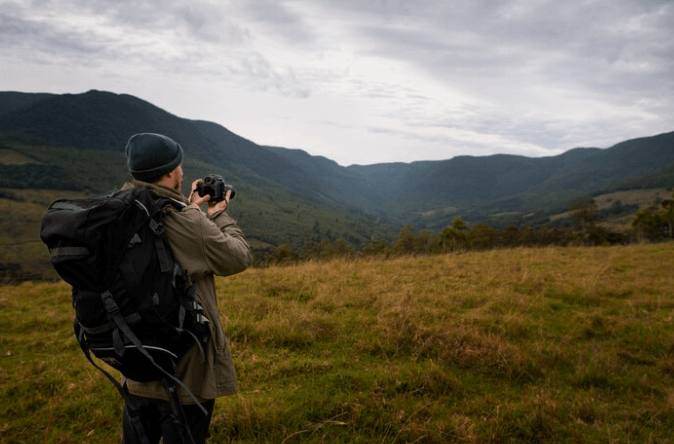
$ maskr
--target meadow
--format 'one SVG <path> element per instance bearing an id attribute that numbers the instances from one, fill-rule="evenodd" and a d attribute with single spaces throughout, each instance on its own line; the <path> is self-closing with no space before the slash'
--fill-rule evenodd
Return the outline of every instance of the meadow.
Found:
<path id="1" fill-rule="evenodd" d="M 220 309 L 239 375 L 240 394 L 217 400 L 209 443 L 510 443 L 531 442 L 584 443 L 671 443 L 674 431 L 674 243 L 656 245 L 517 249 L 390 259 L 337 260 L 248 270 L 238 275 L 217 280 Z M 0 288 L 0 443 L 119 443 L 122 402 L 112 385 L 85 360 L 73 336 L 69 287 L 62 283 L 26 283 Z"/>

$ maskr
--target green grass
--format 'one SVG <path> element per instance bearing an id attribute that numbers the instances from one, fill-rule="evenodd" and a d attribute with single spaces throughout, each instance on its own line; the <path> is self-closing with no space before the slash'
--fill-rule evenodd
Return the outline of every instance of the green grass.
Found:
<path id="1" fill-rule="evenodd" d="M 674 323 L 674 244 L 649 246 L 521 249 L 377 261 L 372 260 L 316 262 L 296 266 L 253 269 L 232 277 L 217 280 L 220 309 L 235 360 L 241 393 L 217 401 L 209 442 L 266 443 L 330 442 L 343 443 L 498 443 L 543 442 L 598 443 L 669 442 L 674 434 Z M 25 284 L 0 288 L 0 443 L 103 443 L 118 442 L 122 404 L 113 387 L 83 358 L 72 335 L 69 289 L 65 284 Z"/>

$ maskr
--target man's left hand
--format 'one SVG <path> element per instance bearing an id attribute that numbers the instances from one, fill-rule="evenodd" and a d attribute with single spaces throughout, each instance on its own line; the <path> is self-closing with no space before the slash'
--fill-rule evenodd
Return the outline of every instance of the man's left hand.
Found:
<path id="1" fill-rule="evenodd" d="M 231 190 L 228 190 L 225 194 L 225 199 L 221 201 L 217 202 L 209 202 L 208 205 L 207 213 L 210 217 L 218 213 L 226 210 L 229 203 L 231 194 Z"/>

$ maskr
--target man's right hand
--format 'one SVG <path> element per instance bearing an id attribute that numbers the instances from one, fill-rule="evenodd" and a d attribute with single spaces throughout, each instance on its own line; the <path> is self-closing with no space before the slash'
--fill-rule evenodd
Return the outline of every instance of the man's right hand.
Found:
<path id="1" fill-rule="evenodd" d="M 205 196 L 200 196 L 197 191 L 197 187 L 202 180 L 203 179 L 197 179 L 192 183 L 191 192 L 189 198 L 190 203 L 196 205 L 200 207 L 210 199 L 210 195 L 206 194 Z"/>

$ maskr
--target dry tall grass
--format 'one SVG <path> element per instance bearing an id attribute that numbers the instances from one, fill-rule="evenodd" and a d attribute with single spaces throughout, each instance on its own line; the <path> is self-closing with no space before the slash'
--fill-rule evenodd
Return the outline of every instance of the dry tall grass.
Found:
<path id="1" fill-rule="evenodd" d="M 221 310 L 239 374 L 241 394 L 217 401 L 210 442 L 360 442 L 365 443 L 444 442 L 668 442 L 674 434 L 674 351 L 672 347 L 674 292 L 674 244 L 652 246 L 522 249 L 377 261 L 336 261 L 252 270 L 217 281 Z M 64 284 L 28 284 L 2 288 L 0 319 L 2 324 L 0 386 L 3 402 L 0 429 L 1 442 L 110 442 L 119 439 L 120 402 L 111 386 L 88 365 L 71 336 L 69 324 L 72 315 L 67 288 Z"/>

